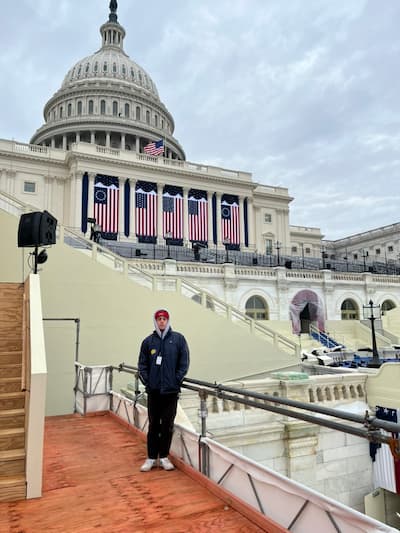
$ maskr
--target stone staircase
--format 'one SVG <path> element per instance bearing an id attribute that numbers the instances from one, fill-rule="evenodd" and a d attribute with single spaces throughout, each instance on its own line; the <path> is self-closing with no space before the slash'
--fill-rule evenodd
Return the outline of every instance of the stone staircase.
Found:
<path id="1" fill-rule="evenodd" d="M 24 288 L 23 284 L 11 283 L 0 283 L 0 501 L 12 501 L 26 498 L 25 458 L 25 394 L 23 382 L 23 314 Z"/>

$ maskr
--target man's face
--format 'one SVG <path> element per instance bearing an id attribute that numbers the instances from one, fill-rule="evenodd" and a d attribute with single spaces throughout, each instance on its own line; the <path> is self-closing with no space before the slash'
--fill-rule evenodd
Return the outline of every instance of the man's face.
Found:
<path id="1" fill-rule="evenodd" d="M 168 320 L 163 316 L 159 316 L 156 320 L 156 322 L 160 331 L 163 331 L 166 327 Z"/>

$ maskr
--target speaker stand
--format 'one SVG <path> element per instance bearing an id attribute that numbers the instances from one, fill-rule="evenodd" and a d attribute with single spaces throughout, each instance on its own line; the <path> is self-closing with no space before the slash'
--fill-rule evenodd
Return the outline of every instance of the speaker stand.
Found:
<path id="1" fill-rule="evenodd" d="M 34 274 L 37 274 L 38 258 L 38 246 L 35 246 L 35 249 L 33 253 L 34 257 Z"/>

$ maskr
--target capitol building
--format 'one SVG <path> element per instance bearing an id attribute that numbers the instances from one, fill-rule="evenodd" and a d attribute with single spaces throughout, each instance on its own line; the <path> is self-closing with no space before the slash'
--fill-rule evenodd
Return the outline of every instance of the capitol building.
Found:
<path id="1" fill-rule="evenodd" d="M 117 2 L 111 2 L 108 19 L 100 28 L 100 49 L 71 65 L 58 89 L 43 106 L 44 123 L 33 133 L 29 144 L 0 138 L 0 212 L 7 252 L 0 268 L 1 281 L 22 281 L 31 267 L 29 248 L 16 248 L 17 208 L 23 211 L 47 211 L 58 220 L 58 244 L 47 249 L 48 262 L 40 266 L 44 316 L 55 322 L 45 324 L 49 379 L 50 414 L 63 414 L 71 407 L 71 397 L 59 397 L 58 392 L 66 376 L 72 387 L 74 378 L 71 354 L 74 332 L 61 318 L 82 320 L 80 358 L 88 363 L 116 364 L 124 360 L 135 364 L 139 341 L 151 327 L 152 310 L 163 305 L 171 310 L 173 326 L 185 332 L 192 350 L 191 376 L 214 382 L 252 380 L 256 390 L 283 394 L 282 383 L 267 387 L 264 381 L 271 372 L 298 370 L 302 349 L 314 346 L 309 334 L 327 331 L 339 343 L 352 350 L 371 344 L 370 324 L 363 313 L 371 300 L 382 312 L 377 321 L 377 341 L 380 351 L 400 342 L 400 322 L 396 314 L 400 306 L 400 222 L 333 241 L 325 240 L 322 228 L 294 226 L 289 222 L 292 197 L 286 187 L 257 183 L 250 172 L 187 161 L 183 139 L 176 140 L 173 114 L 164 104 L 154 80 L 146 70 L 130 58 L 124 47 L 125 30 L 118 20 Z M 215 404 L 212 428 L 221 441 L 334 498 L 339 490 L 327 470 L 321 475 L 323 451 L 330 447 L 329 435 L 300 425 L 291 433 L 281 428 L 291 424 L 268 416 L 267 421 L 247 413 L 225 413 L 222 404 Z M 365 399 L 364 376 L 350 385 L 349 376 L 331 387 L 324 376 L 324 385 L 290 389 L 297 400 L 329 402 Z M 361 479 L 356 491 L 345 478 L 340 478 L 342 502 L 362 510 L 364 494 L 373 491 L 367 442 L 353 452 L 361 457 L 352 475 Z M 291 442 L 293 457 L 285 462 L 279 454 L 279 444 Z M 229 420 L 237 421 L 240 414 L 252 431 L 231 427 Z M 295 455 L 301 448 L 310 466 L 306 473 Z M 348 450 L 354 442 L 334 437 L 334 446 Z M 270 456 L 261 449 L 261 442 L 271 443 Z M 196 411 L 187 397 L 187 412 Z"/>

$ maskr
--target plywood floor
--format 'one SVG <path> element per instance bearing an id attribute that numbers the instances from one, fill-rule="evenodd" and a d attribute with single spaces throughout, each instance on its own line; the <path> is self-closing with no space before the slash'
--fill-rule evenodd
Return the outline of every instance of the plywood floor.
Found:
<path id="1" fill-rule="evenodd" d="M 105 532 L 110 533 L 147 532 L 151 531 L 163 533 L 198 532 L 257 532 L 264 531 L 208 491 L 185 473 L 177 469 L 171 472 L 155 469 L 148 473 L 139 473 L 139 468 L 146 455 L 145 442 L 108 415 L 89 417 L 71 416 L 50 417 L 46 421 L 43 498 L 33 500 L 0 504 L 0 533 L 74 533 Z"/>

